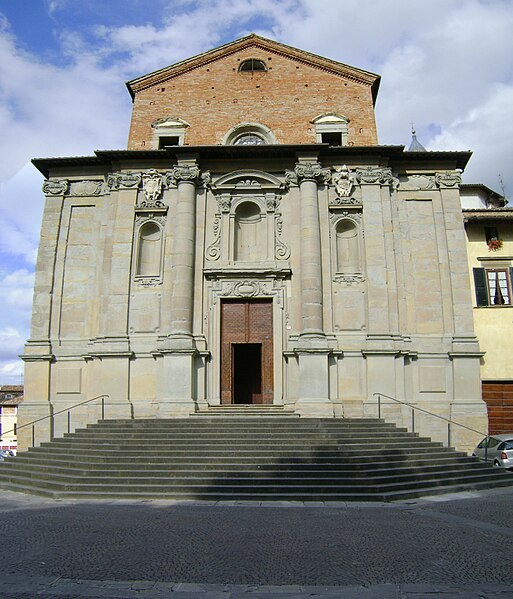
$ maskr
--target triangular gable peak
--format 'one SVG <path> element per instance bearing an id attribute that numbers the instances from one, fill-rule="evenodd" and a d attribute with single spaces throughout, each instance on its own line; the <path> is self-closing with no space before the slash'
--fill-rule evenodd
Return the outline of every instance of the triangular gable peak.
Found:
<path id="1" fill-rule="evenodd" d="M 325 71 L 352 81 L 372 87 L 372 95 L 375 103 L 380 81 L 379 75 L 354 67 L 299 49 L 253 34 L 247 36 L 224 45 L 132 80 L 126 83 L 132 98 L 141 90 L 163 83 L 186 72 L 196 69 L 240 51 L 253 47 L 278 55 L 283 56 L 308 66 Z"/>
<path id="2" fill-rule="evenodd" d="M 133 80 L 127 84 L 134 101 L 128 147 L 132 151 L 178 146 L 258 144 L 296 144 L 327 143 L 331 145 L 372 145 L 377 143 L 374 105 L 380 76 L 252 34 L 220 47 Z M 315 122 L 316 117 L 323 117 L 320 122 Z"/>

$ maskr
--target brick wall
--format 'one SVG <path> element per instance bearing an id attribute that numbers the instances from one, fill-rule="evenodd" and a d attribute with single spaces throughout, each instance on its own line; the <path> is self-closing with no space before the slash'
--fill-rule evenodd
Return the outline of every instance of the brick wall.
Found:
<path id="1" fill-rule="evenodd" d="M 128 149 L 150 149 L 153 131 L 150 123 L 162 118 L 177 117 L 189 123 L 185 140 L 186 145 L 220 145 L 226 133 L 239 123 L 256 122 L 271 128 L 279 144 L 315 143 L 315 128 L 310 121 L 318 115 L 332 112 L 349 118 L 349 143 L 355 145 L 377 145 L 377 137 L 371 90 L 370 86 L 261 48 L 245 48 L 138 92 L 135 97 L 128 145 Z M 248 57 L 263 60 L 268 68 L 267 72 L 238 72 L 239 63 Z"/>

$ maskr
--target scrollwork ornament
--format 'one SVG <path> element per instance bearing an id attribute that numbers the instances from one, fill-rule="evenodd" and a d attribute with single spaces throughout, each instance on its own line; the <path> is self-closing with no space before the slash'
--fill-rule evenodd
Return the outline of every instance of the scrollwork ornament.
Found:
<path id="1" fill-rule="evenodd" d="M 292 185 L 298 185 L 298 177 L 296 173 L 294 171 L 287 169 L 285 172 L 285 184 L 289 186 Z"/>
<path id="2" fill-rule="evenodd" d="M 451 172 L 447 173 L 435 173 L 435 180 L 436 184 L 440 187 L 451 188 L 455 188 L 459 187 L 462 181 L 462 176 L 458 173 Z"/>
<path id="3" fill-rule="evenodd" d="M 51 179 L 43 182 L 43 192 L 47 195 L 63 195 L 68 191 L 69 187 L 69 181 L 66 179 Z"/>
<path id="4" fill-rule="evenodd" d="M 356 179 L 361 184 L 368 184 L 391 185 L 395 184 L 391 169 L 387 168 L 366 167 L 361 169 L 356 169 Z"/>
<path id="5" fill-rule="evenodd" d="M 267 212 L 273 212 L 276 210 L 277 204 L 277 199 L 274 195 L 272 196 L 267 196 L 266 199 L 266 206 Z"/>
<path id="6" fill-rule="evenodd" d="M 111 190 L 127 189 L 131 189 L 138 188 L 141 182 L 141 175 L 138 173 L 133 173 L 130 171 L 123 173 L 112 173 L 107 176 L 107 182 L 106 180 L 107 187 Z"/>
<path id="7" fill-rule="evenodd" d="M 221 214 L 216 214 L 213 225 L 214 240 L 208 247 L 206 251 L 206 258 L 209 260 L 218 260 L 220 256 L 221 229 Z"/>
<path id="8" fill-rule="evenodd" d="M 347 285 L 345 286 L 350 286 L 354 284 L 362 283 L 365 281 L 365 277 L 361 274 L 357 273 L 337 273 L 334 277 L 334 281 L 340 283 Z"/>
<path id="9" fill-rule="evenodd" d="M 231 196 L 228 194 L 224 194 L 216 197 L 217 201 L 219 210 L 223 213 L 227 213 L 230 211 L 231 205 Z"/>
<path id="10" fill-rule="evenodd" d="M 281 240 L 281 236 L 283 228 L 283 222 L 281 216 L 281 214 L 277 214 L 275 221 L 275 257 L 280 260 L 287 260 L 290 256 L 290 250 L 286 244 Z"/>
<path id="11" fill-rule="evenodd" d="M 210 186 L 212 181 L 212 177 L 210 171 L 206 171 L 202 173 L 201 174 L 200 178 L 202 184 L 205 188 Z"/>
<path id="12" fill-rule="evenodd" d="M 252 179 L 242 179 L 236 183 L 234 187 L 241 188 L 249 188 L 247 187 L 256 188 L 260 188 L 261 184 L 256 180 Z"/>
<path id="13" fill-rule="evenodd" d="M 353 197 L 335 197 L 337 198 L 330 199 L 329 204 L 331 206 L 337 206 L 352 205 L 361 206 L 362 204 L 361 200 L 359 198 Z"/>
<path id="14" fill-rule="evenodd" d="M 157 286 L 162 285 L 162 282 L 160 278 L 154 277 L 146 277 L 144 278 L 137 278 L 135 281 L 138 286 L 143 287 L 153 287 Z"/>
<path id="15" fill-rule="evenodd" d="M 261 295 L 269 295 L 266 291 L 265 286 L 258 281 L 244 280 L 222 286 L 222 290 L 218 294 L 222 296 L 249 297 L 253 297 Z"/>
<path id="16" fill-rule="evenodd" d="M 70 182 L 69 194 L 71 195 L 80 197 L 97 196 L 101 194 L 103 189 L 103 182 L 96 180 L 84 180 L 78 181 Z"/>
<path id="17" fill-rule="evenodd" d="M 142 178 L 140 173 L 133 173 L 130 171 L 125 172 L 121 174 L 119 181 L 119 187 L 124 188 L 131 189 L 138 188 L 141 182 Z"/>

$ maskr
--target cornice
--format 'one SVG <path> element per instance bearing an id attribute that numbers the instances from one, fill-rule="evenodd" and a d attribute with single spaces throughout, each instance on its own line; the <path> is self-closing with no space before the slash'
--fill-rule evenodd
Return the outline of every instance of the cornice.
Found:
<path id="1" fill-rule="evenodd" d="M 234 159 L 247 160 L 260 159 L 273 160 L 279 158 L 296 162 L 298 152 L 314 152 L 324 167 L 334 163 L 372 165 L 400 170 L 414 166 L 416 173 L 420 170 L 434 172 L 450 171 L 456 169 L 464 169 L 472 153 L 465 151 L 438 151 L 413 153 L 404 151 L 404 146 L 379 145 L 365 146 L 330 146 L 326 144 L 277 144 L 248 146 L 238 145 L 181 146 L 160 150 L 97 150 L 94 156 L 82 156 L 47 158 L 34 158 L 31 163 L 46 177 L 53 176 L 65 177 L 76 168 L 88 169 L 88 178 L 101 171 L 105 173 L 122 168 L 134 170 L 147 168 L 170 169 L 185 155 L 196 154 L 200 163 L 207 160 L 229 160 Z M 412 166 L 412 154 L 416 154 L 414 163 Z"/>

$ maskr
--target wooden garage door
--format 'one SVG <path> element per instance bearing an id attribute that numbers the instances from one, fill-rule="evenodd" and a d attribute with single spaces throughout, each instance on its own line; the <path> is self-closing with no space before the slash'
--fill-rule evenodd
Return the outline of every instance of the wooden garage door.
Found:
<path id="1" fill-rule="evenodd" d="M 513 381 L 488 381 L 482 383 L 482 388 L 483 398 L 487 405 L 488 415 L 489 434 L 498 434 L 513 431 Z"/>
<path id="2" fill-rule="evenodd" d="M 256 299 L 254 300 L 223 300 L 222 305 L 221 334 L 221 404 L 273 404 L 273 346 L 272 323 L 272 300 Z"/>

